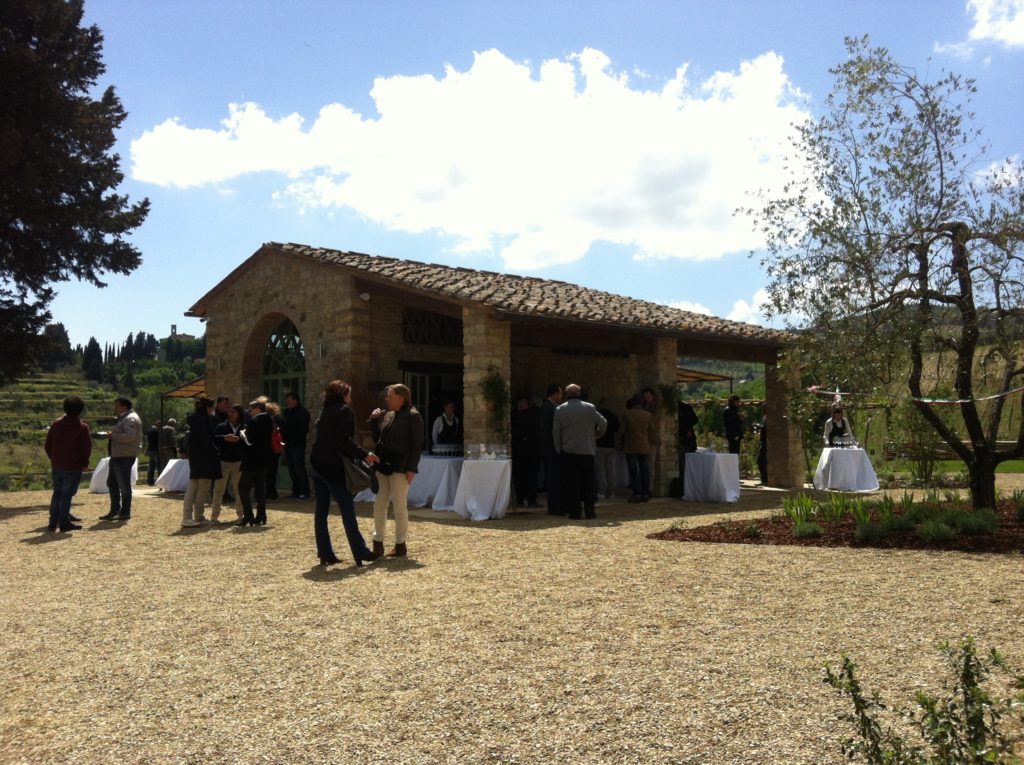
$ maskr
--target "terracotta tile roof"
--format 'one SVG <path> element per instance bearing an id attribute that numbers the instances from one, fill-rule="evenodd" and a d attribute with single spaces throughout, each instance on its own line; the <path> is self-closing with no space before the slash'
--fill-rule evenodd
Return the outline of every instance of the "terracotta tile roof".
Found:
<path id="1" fill-rule="evenodd" d="M 290 243 L 285 244 L 270 242 L 263 247 L 306 256 L 325 263 L 339 265 L 418 290 L 461 300 L 473 301 L 512 315 L 570 320 L 690 334 L 713 335 L 777 345 L 786 342 L 786 333 L 755 325 L 704 315 L 560 281 L 440 265 Z"/>

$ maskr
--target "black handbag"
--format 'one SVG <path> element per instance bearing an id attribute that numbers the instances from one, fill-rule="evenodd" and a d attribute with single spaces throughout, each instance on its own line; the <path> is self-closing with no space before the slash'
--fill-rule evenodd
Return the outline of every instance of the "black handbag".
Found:
<path id="1" fill-rule="evenodd" d="M 370 489 L 375 495 L 379 490 L 379 484 L 374 468 L 364 461 L 344 458 L 345 483 L 347 490 L 354 495 L 366 489 Z"/>

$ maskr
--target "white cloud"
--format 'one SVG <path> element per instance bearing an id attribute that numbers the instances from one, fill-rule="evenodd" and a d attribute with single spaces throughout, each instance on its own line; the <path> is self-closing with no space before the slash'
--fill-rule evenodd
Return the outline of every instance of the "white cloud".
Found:
<path id="1" fill-rule="evenodd" d="M 756 291 L 749 303 L 744 300 L 737 300 L 729 314 L 726 317 L 727 319 L 742 322 L 757 324 L 765 324 L 765 318 L 762 306 L 767 303 L 769 299 L 767 291 L 763 288 Z"/>
<path id="2" fill-rule="evenodd" d="M 991 40 L 1009 47 L 1017 47 L 1024 46 L 1024 0 L 968 0 L 968 6 L 974 12 L 974 25 L 969 33 L 969 39 L 979 41 Z"/>
<path id="3" fill-rule="evenodd" d="M 682 300 L 684 301 L 672 301 L 665 304 L 670 307 L 704 315 L 712 316 L 713 314 L 712 310 L 703 304 Z"/>
<path id="4" fill-rule="evenodd" d="M 965 41 L 950 43 L 935 43 L 934 48 L 936 53 L 949 54 L 962 59 L 970 59 L 975 51 L 975 43 L 994 42 L 1010 48 L 1014 48 L 1024 46 L 1024 0 L 968 0 L 967 9 L 973 13 L 974 22 Z M 990 56 L 983 61 L 987 67 L 990 63 Z"/>
<path id="5" fill-rule="evenodd" d="M 253 172 L 274 172 L 287 177 L 276 197 L 299 208 L 348 208 L 389 228 L 415 233 L 433 231 L 453 237 L 455 252 L 500 252 L 509 268 L 525 270 L 578 260 L 599 240 L 631 248 L 637 257 L 706 259 L 762 245 L 746 220 L 732 216 L 735 209 L 749 204 L 748 191 L 780 188 L 793 124 L 808 118 L 802 96 L 785 75 L 782 58 L 772 52 L 742 63 L 737 71 L 716 73 L 702 83 L 690 83 L 685 65 L 659 87 L 646 77 L 636 86 L 599 51 L 588 48 L 563 60 L 546 60 L 535 70 L 494 50 L 478 53 L 466 72 L 449 67 L 441 79 L 428 75 L 378 78 L 371 91 L 378 115 L 366 118 L 337 103 L 324 106 L 309 127 L 299 114 L 273 119 L 257 103 L 233 104 L 219 129 L 190 128 L 173 119 L 151 128 L 131 144 L 133 178 L 160 185 L 186 187 L 220 183 Z"/>

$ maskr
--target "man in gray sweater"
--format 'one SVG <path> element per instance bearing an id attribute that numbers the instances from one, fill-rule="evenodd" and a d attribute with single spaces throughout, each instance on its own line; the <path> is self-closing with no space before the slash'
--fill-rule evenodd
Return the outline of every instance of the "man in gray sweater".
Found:
<path id="1" fill-rule="evenodd" d="M 596 451 L 596 439 L 605 433 L 607 422 L 594 405 L 580 398 L 580 385 L 570 384 L 565 389 L 566 401 L 556 408 L 552 432 L 554 444 L 559 453 L 561 468 L 562 510 L 572 519 L 581 519 L 580 502 L 582 501 L 586 518 L 596 518 L 593 487 L 594 456 Z"/>
<path id="2" fill-rule="evenodd" d="M 99 519 L 125 521 L 130 520 L 132 497 L 132 468 L 142 447 L 143 432 L 141 419 L 133 409 L 131 400 L 120 396 L 115 401 L 116 422 L 109 434 L 109 455 L 107 486 L 110 492 L 110 511 Z"/>

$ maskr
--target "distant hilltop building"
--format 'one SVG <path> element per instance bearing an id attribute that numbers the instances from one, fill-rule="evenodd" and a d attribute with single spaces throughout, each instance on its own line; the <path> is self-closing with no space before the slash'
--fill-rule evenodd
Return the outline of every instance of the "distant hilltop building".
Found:
<path id="1" fill-rule="evenodd" d="M 168 350 L 172 345 L 172 343 L 181 343 L 185 342 L 192 343 L 197 340 L 196 336 L 185 333 L 177 333 L 177 324 L 172 324 L 170 330 L 169 336 L 160 339 L 157 357 L 159 361 L 168 361 Z"/>

